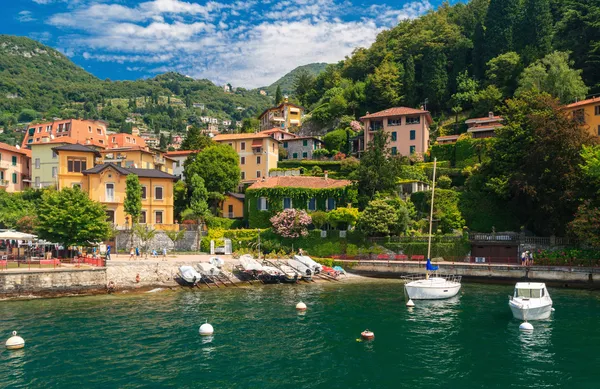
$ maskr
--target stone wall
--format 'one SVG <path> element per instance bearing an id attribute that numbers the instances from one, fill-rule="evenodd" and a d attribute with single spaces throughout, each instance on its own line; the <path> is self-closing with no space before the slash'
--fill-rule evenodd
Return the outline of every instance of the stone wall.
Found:
<path id="1" fill-rule="evenodd" d="M 175 279 L 179 274 L 179 267 L 185 265 L 194 266 L 202 261 L 165 261 L 158 260 L 154 261 L 109 262 L 107 266 L 107 282 L 113 281 L 117 289 L 125 288 L 146 287 L 175 286 L 178 285 Z M 139 274 L 139 283 L 137 278 Z"/>
<path id="2" fill-rule="evenodd" d="M 195 231 L 185 231 L 184 238 L 178 241 L 174 244 L 164 231 L 158 231 L 154 238 L 147 243 L 149 252 L 156 249 L 159 254 L 162 253 L 162 249 L 166 247 L 169 252 L 174 251 L 196 251 L 198 239 L 197 238 L 198 233 Z M 116 241 L 116 248 L 120 254 L 128 253 L 132 245 L 141 249 L 142 243 L 138 237 L 134 233 L 132 242 L 131 231 L 121 231 L 117 234 Z"/>
<path id="3" fill-rule="evenodd" d="M 48 271 L 44 270 L 12 271 L 12 270 L 0 272 L 0 295 L 5 297 L 35 295 L 54 295 L 82 293 L 106 289 L 106 269 L 102 268 L 96 269 L 60 269 Z"/>

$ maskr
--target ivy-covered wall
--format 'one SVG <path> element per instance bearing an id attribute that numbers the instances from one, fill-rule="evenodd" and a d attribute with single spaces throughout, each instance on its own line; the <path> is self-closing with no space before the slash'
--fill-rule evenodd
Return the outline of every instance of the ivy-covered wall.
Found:
<path id="1" fill-rule="evenodd" d="M 435 157 L 440 161 L 449 161 L 452 167 L 461 168 L 479 163 L 487 159 L 487 155 L 495 140 L 494 138 L 473 138 L 465 134 L 459 138 L 455 144 L 436 144 L 431 146 L 429 159 L 431 160 Z"/>
<path id="2" fill-rule="evenodd" d="M 283 198 L 291 198 L 293 208 L 308 210 L 308 203 L 310 199 L 315 198 L 317 210 L 325 211 L 327 206 L 327 199 L 332 198 L 336 200 L 336 207 L 341 207 L 356 202 L 357 194 L 357 190 L 352 186 L 348 186 L 341 188 L 332 188 L 322 189 L 302 188 L 282 187 L 270 188 L 248 189 L 246 192 L 246 217 L 250 228 L 266 228 L 271 227 L 270 218 L 277 213 L 283 210 Z M 268 210 L 264 211 L 258 210 L 258 199 L 262 197 L 267 198 Z"/>

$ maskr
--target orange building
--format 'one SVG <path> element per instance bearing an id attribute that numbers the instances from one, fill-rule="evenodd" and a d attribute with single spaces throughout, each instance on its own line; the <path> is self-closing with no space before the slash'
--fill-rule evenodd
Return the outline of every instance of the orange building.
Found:
<path id="1" fill-rule="evenodd" d="M 581 123 L 592 136 L 600 136 L 600 97 L 596 97 L 567 105 L 565 109 L 571 117 L 572 119 Z"/>
<path id="2" fill-rule="evenodd" d="M 47 143 L 56 139 L 63 137 L 69 137 L 77 143 L 91 145 L 99 147 L 108 147 L 107 123 L 99 120 L 90 120 L 69 119 L 35 124 L 30 124 L 23 140 L 22 145 L 23 148 L 29 148 L 33 144 Z"/>
<path id="3" fill-rule="evenodd" d="M 396 107 L 370 114 L 368 113 L 360 119 L 364 126 L 364 144 L 366 148 L 373 139 L 376 131 L 382 130 L 389 135 L 389 147 L 393 155 L 399 154 L 407 156 L 416 153 L 426 153 L 429 146 L 429 129 L 432 122 L 432 118 L 429 111 L 404 107 Z"/>
<path id="4" fill-rule="evenodd" d="M 244 214 L 244 207 L 245 195 L 241 193 L 235 193 L 229 192 L 225 197 L 225 199 L 222 204 L 221 212 L 223 217 L 232 219 L 235 218 L 243 218 Z"/>
<path id="5" fill-rule="evenodd" d="M 302 126 L 302 118 L 304 110 L 301 106 L 294 104 L 288 102 L 287 97 L 283 103 L 275 107 L 269 108 L 262 113 L 259 117 L 260 125 L 260 130 L 268 130 L 274 128 L 296 129 Z"/>
<path id="6" fill-rule="evenodd" d="M 4 143 L 0 143 L 0 189 L 4 189 L 8 192 L 17 192 L 29 187 L 30 178 L 31 156 L 31 151 L 26 149 L 21 149 Z"/>
<path id="7" fill-rule="evenodd" d="M 113 148 L 127 147 L 134 146 L 142 147 L 143 148 L 147 146 L 145 140 L 139 136 L 130 134 L 122 133 L 112 134 L 108 135 L 109 145 L 108 147 Z"/>

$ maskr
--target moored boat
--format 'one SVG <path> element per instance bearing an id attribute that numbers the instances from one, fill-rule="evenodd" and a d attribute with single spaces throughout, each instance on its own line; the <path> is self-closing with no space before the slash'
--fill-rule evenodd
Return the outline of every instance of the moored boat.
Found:
<path id="1" fill-rule="evenodd" d="M 552 311 L 552 300 L 544 283 L 538 283 L 520 282 L 515 284 L 514 294 L 509 297 L 509 306 L 515 318 L 522 320 L 540 320 L 549 318 Z"/>
<path id="2" fill-rule="evenodd" d="M 221 273 L 221 271 L 218 267 L 213 264 L 209 263 L 198 263 L 197 266 L 198 271 L 204 276 L 216 276 Z"/>
<path id="3" fill-rule="evenodd" d="M 307 256 L 303 255 L 294 255 L 293 259 L 300 262 L 306 266 L 310 269 L 311 269 L 313 274 L 319 274 L 322 270 L 322 265 L 318 263 L 311 258 Z"/>
<path id="4" fill-rule="evenodd" d="M 193 286 L 200 282 L 202 275 L 191 266 L 184 265 L 179 268 L 180 275 L 183 280 L 188 284 Z"/>
<path id="5" fill-rule="evenodd" d="M 290 267 L 300 273 L 301 278 L 308 281 L 312 280 L 313 272 L 310 268 L 301 262 L 294 259 L 289 259 L 287 262 Z"/>

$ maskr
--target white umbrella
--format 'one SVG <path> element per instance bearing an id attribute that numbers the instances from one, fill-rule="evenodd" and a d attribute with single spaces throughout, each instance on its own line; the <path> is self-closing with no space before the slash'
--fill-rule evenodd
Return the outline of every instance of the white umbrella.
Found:
<path id="1" fill-rule="evenodd" d="M 32 241 L 37 239 L 37 236 L 32 234 L 24 233 L 16 231 L 8 230 L 4 231 L 0 231 L 0 240 L 19 240 Z"/>

